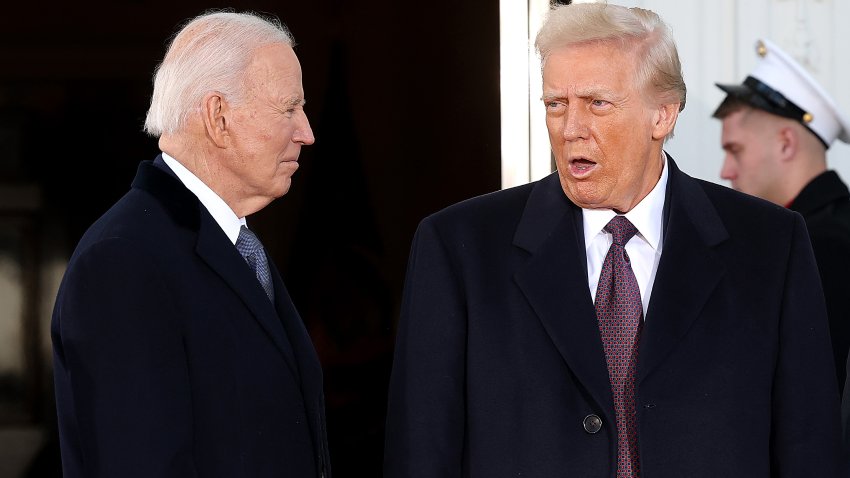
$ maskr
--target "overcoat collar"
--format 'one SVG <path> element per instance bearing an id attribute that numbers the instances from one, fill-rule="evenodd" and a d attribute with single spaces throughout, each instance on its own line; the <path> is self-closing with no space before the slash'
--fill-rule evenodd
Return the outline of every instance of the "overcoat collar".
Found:
<path id="1" fill-rule="evenodd" d="M 531 256 L 516 272 L 515 281 L 529 302 L 567 364 L 597 402 L 602 405 L 608 420 L 613 420 L 613 402 L 605 357 L 594 308 L 588 285 L 581 209 L 567 199 L 561 188 L 557 172 L 538 182 L 530 195 L 514 237 L 514 245 L 528 252 Z M 723 264 L 717 258 L 715 247 L 727 238 L 728 234 L 719 216 L 697 181 L 678 170 L 673 159 L 667 156 L 670 169 L 664 211 L 664 244 L 639 348 L 638 371 L 639 382 L 649 375 L 669 354 L 688 332 L 725 271 Z"/>
<path id="2" fill-rule="evenodd" d="M 815 178 L 805 186 L 790 206 L 790 209 L 795 210 L 805 216 L 835 201 L 850 198 L 850 191 L 835 171 L 826 171 Z"/>
<path id="3" fill-rule="evenodd" d="M 282 354 L 287 364 L 300 384 L 301 380 L 298 364 L 295 358 L 292 345 L 282 323 L 293 318 L 282 314 L 279 318 L 278 312 L 291 312 L 279 310 L 282 294 L 277 291 L 286 292 L 278 278 L 276 282 L 276 306 L 271 303 L 248 265 L 209 213 L 200 204 L 196 196 L 187 189 L 171 171 L 152 161 L 143 161 L 139 166 L 136 177 L 131 187 L 146 191 L 158 200 L 176 224 L 197 236 L 195 252 L 234 292 L 242 301 Z M 157 162 L 162 162 L 161 158 L 157 158 Z"/>

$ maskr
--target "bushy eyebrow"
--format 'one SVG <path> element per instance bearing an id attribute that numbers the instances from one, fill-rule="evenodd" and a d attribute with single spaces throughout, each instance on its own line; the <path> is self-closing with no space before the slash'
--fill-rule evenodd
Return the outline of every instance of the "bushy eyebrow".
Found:
<path id="1" fill-rule="evenodd" d="M 579 98 L 599 98 L 603 99 L 610 98 L 616 98 L 619 96 L 614 92 L 604 88 L 585 88 L 587 89 L 577 90 L 572 92 L 573 95 Z M 542 96 L 542 101 L 550 101 L 552 100 L 567 97 L 561 92 L 552 92 L 546 93 Z"/>
<path id="2" fill-rule="evenodd" d="M 302 107 L 306 104 L 306 100 L 300 95 L 295 95 L 284 99 L 281 103 L 283 109 L 289 109 L 293 108 L 297 106 L 302 106 Z"/>

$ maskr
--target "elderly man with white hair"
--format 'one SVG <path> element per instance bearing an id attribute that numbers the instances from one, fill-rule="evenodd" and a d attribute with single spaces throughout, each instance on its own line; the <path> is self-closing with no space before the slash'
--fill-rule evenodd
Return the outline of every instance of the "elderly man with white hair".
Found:
<path id="1" fill-rule="evenodd" d="M 162 155 L 141 164 L 129 192 L 87 230 L 72 256 L 57 297 L 52 323 L 56 390 L 63 469 L 65 478 L 92 477 L 329 477 L 321 369 L 309 337 L 278 273 L 244 219 L 288 192 L 301 148 L 315 141 L 305 113 L 300 64 L 292 48 L 292 38 L 279 21 L 245 13 L 211 12 L 189 21 L 174 38 L 154 78 L 154 92 L 144 129 L 158 138 Z"/>

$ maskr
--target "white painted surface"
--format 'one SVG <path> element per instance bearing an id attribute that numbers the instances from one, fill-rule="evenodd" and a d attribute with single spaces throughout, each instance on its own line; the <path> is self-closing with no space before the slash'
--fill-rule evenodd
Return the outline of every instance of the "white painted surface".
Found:
<path id="1" fill-rule="evenodd" d="M 526 183 L 530 180 L 529 169 L 529 134 L 528 87 L 528 53 L 529 49 L 528 6 L 525 2 L 514 0 L 500 0 L 500 78 L 501 100 L 501 165 L 502 187 Z"/>

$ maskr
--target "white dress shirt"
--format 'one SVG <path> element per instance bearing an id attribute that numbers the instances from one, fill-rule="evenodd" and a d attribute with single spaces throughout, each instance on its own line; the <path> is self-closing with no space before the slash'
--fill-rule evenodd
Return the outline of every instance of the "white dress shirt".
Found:
<path id="1" fill-rule="evenodd" d="M 666 166 L 666 157 L 662 152 L 663 162 L 662 174 L 656 185 L 644 199 L 624 216 L 637 228 L 637 234 L 625 245 L 641 294 L 644 319 L 646 315 L 655 277 L 662 252 L 663 224 L 663 212 L 668 176 L 668 170 Z M 604 227 L 616 214 L 613 210 L 603 209 L 583 209 L 584 239 L 585 237 L 589 291 L 594 302 L 602 266 L 608 250 L 613 241 L 612 235 L 604 231 Z"/>
<path id="2" fill-rule="evenodd" d="M 162 157 L 167 166 L 172 170 L 179 179 L 198 199 L 208 211 L 230 240 L 235 246 L 242 225 L 246 225 L 245 217 L 239 218 L 227 204 L 213 191 L 177 160 L 163 152 Z"/>

